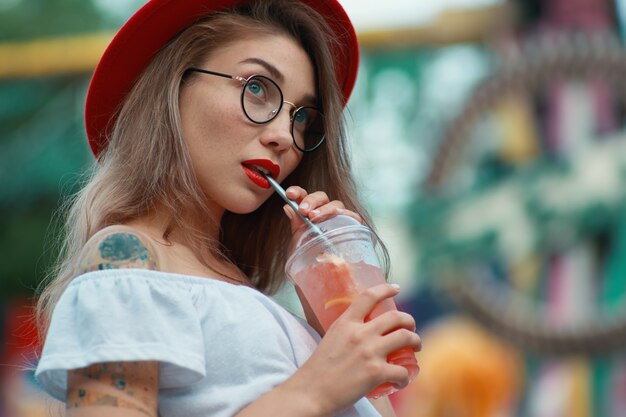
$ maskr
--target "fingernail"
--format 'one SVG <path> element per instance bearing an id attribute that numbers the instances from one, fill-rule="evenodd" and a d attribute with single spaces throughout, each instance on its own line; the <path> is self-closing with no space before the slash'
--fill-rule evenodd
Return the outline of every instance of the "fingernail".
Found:
<path id="1" fill-rule="evenodd" d="M 392 283 L 394 284 L 390 284 L 390 286 L 397 290 L 400 290 L 400 286 L 398 284 Z"/>
<path id="2" fill-rule="evenodd" d="M 293 218 L 292 213 L 288 210 L 288 206 L 283 206 L 283 209 L 285 213 L 289 219 L 290 220 L 294 219 Z"/>
<path id="3" fill-rule="evenodd" d="M 310 214 L 312 214 L 314 216 L 318 216 L 321 212 L 321 211 L 317 209 L 310 212 Z"/>
<path id="4" fill-rule="evenodd" d="M 310 207 L 309 203 L 305 202 L 301 203 L 299 207 L 302 209 L 306 209 L 305 210 L 309 208 Z"/>
<path id="5" fill-rule="evenodd" d="M 345 210 L 341 208 L 336 208 L 335 211 L 337 214 L 344 214 L 345 212 Z"/>

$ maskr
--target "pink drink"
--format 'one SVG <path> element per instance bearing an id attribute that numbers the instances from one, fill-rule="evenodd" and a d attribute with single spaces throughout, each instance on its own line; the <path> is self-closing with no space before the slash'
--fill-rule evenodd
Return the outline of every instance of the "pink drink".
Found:
<path id="1" fill-rule="evenodd" d="M 347 309 L 358 294 L 365 289 L 385 282 L 385 278 L 380 268 L 361 261 L 354 263 L 349 263 L 334 255 L 323 254 L 317 257 L 315 263 L 307 268 L 295 274 L 293 279 L 303 292 L 314 313 L 325 331 Z M 419 368 L 412 348 L 406 347 L 393 352 L 387 356 L 387 362 L 403 366 L 408 370 L 411 380 L 417 375 Z M 366 319 L 366 322 L 388 311 L 395 310 L 396 306 L 392 299 L 386 299 L 375 306 Z M 391 383 L 387 382 L 380 385 L 366 396 L 376 398 L 390 394 L 399 390 Z"/>

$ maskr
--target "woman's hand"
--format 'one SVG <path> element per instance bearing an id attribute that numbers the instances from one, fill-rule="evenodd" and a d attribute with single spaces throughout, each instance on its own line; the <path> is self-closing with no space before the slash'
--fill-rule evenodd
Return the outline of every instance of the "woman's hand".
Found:
<path id="1" fill-rule="evenodd" d="M 353 404 L 382 383 L 389 381 L 401 388 L 409 384 L 408 371 L 402 366 L 387 363 L 386 357 L 392 352 L 403 347 L 410 347 L 417 351 L 421 350 L 421 340 L 415 332 L 415 322 L 410 315 L 397 311 L 388 311 L 366 322 L 366 318 L 377 304 L 398 294 L 398 287 L 390 284 L 382 284 L 370 288 L 359 294 L 348 308 L 330 327 L 311 357 L 288 379 L 238 413 L 236 417 L 282 416 L 317 417 L 332 417 Z M 392 409 L 387 415 L 393 415 Z"/>
<path id="2" fill-rule="evenodd" d="M 285 191 L 288 197 L 299 205 L 299 212 L 310 219 L 311 221 L 315 222 L 333 215 L 344 214 L 353 217 L 362 224 L 363 220 L 360 215 L 352 211 L 346 209 L 344 203 L 337 200 L 331 201 L 326 193 L 322 191 L 314 192 L 310 194 L 303 188 L 296 186 L 291 186 Z M 290 221 L 293 232 L 304 223 L 294 212 L 292 208 L 285 204 L 283 208 Z"/>
<path id="3" fill-rule="evenodd" d="M 411 347 L 416 351 L 421 350 L 421 340 L 415 332 L 415 321 L 410 315 L 399 311 L 390 311 L 366 322 L 366 318 L 377 304 L 398 294 L 399 290 L 396 285 L 382 284 L 370 288 L 359 294 L 351 305 L 330 327 L 312 356 L 292 378 L 290 382 L 311 395 L 312 400 L 322 408 L 321 415 L 333 415 L 353 403 L 384 382 L 390 382 L 403 389 L 409 382 L 409 373 L 403 366 L 388 364 L 386 358 L 390 353 L 403 347 Z"/>

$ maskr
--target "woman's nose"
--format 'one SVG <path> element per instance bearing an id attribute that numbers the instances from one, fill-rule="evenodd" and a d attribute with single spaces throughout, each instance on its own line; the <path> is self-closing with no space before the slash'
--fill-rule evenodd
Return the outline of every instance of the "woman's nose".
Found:
<path id="1" fill-rule="evenodd" d="M 263 126 L 264 131 L 261 137 L 261 142 L 267 146 L 273 146 L 280 150 L 289 149 L 293 143 L 291 128 L 291 110 L 290 105 L 293 106 L 290 102 L 284 102 L 289 105 L 283 105 L 276 117 Z"/>

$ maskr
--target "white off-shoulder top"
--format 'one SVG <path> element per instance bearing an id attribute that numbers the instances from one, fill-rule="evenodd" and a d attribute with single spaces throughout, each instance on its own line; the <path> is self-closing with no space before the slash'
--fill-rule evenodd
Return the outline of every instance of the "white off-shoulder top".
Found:
<path id="1" fill-rule="evenodd" d="M 320 337 L 305 321 L 291 314 L 266 295 L 254 289 L 213 279 L 138 269 L 117 269 L 86 273 L 73 280 L 56 305 L 36 374 L 38 380 L 48 393 L 63 401 L 66 396 L 67 371 L 97 363 L 147 360 L 160 362 L 159 414 L 163 417 L 230 417 L 259 397 L 287 379 L 307 360 L 318 344 Z M 380 417 L 378 413 L 368 400 L 362 399 L 337 416 L 346 417 Z"/>

